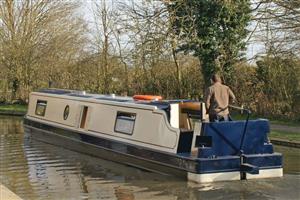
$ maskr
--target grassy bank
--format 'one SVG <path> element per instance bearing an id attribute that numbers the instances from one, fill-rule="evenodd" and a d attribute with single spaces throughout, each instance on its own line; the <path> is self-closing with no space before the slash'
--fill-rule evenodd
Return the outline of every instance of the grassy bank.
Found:
<path id="1" fill-rule="evenodd" d="M 8 113 L 11 112 L 24 112 L 24 114 L 27 110 L 28 105 L 27 107 L 27 105 L 15 104 L 0 104 L 0 112 L 5 112 L 3 113 L 8 112 Z"/>
<path id="2" fill-rule="evenodd" d="M 279 120 L 271 120 L 273 119 L 270 120 L 271 124 L 276 124 L 281 125 L 292 126 L 299 127 L 300 130 L 300 122 L 296 121 Z"/>
<path id="3" fill-rule="evenodd" d="M 271 131 L 270 135 L 268 136 L 272 139 L 280 139 L 287 140 L 293 142 L 300 142 L 300 135 L 299 133 L 295 133 L 280 131 Z"/>
<path id="4" fill-rule="evenodd" d="M 259 116 L 252 114 L 250 115 L 250 119 L 253 119 L 264 118 L 269 120 L 271 124 L 285 125 L 288 126 L 295 126 L 300 128 L 300 123 L 299 121 L 287 120 L 280 120 L 272 119 L 265 117 Z M 243 114 L 243 115 L 238 113 L 234 113 L 230 115 L 232 115 L 233 120 L 245 120 L 247 118 L 247 114 Z"/>

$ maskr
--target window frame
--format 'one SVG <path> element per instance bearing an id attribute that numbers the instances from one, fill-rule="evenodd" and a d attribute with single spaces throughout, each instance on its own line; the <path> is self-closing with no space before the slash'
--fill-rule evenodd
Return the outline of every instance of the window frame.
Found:
<path id="1" fill-rule="evenodd" d="M 36 115 L 42 117 L 44 117 L 46 113 L 47 105 L 47 101 L 46 100 L 42 100 L 38 99 L 36 103 L 35 114 Z M 38 114 L 38 112 L 37 111 L 40 106 L 44 108 L 42 114 Z"/>
<path id="2" fill-rule="evenodd" d="M 128 135 L 133 135 L 135 127 L 136 117 L 137 119 L 137 114 L 135 113 L 125 112 L 121 111 L 117 111 L 116 117 L 115 119 L 114 132 L 119 133 L 125 134 Z M 118 119 L 119 121 L 120 117 L 125 117 L 121 120 L 125 120 L 132 121 L 132 123 L 133 123 L 131 132 L 127 132 L 115 129 L 117 128 Z M 129 117 L 131 117 L 134 116 L 134 118 L 133 119 L 129 119 Z M 128 118 L 127 120 L 126 117 L 128 117 Z"/>

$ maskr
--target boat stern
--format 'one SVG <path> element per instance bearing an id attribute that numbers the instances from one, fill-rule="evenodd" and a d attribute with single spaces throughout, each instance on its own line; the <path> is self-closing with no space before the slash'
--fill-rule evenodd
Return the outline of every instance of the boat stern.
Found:
<path id="1" fill-rule="evenodd" d="M 283 177 L 282 158 L 282 154 L 274 152 L 273 146 L 268 139 L 268 134 L 270 131 L 268 120 L 262 119 L 257 120 L 221 122 L 215 123 L 203 123 L 201 133 L 196 140 L 196 145 L 198 146 L 197 169 L 197 173 L 188 172 L 188 180 L 200 183 L 205 183 L 209 182 L 250 179 L 266 178 Z"/>

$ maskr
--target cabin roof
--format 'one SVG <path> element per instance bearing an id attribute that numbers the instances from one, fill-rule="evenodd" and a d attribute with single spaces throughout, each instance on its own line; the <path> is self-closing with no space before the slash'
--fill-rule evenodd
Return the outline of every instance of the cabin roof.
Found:
<path id="1" fill-rule="evenodd" d="M 73 97 L 77 97 L 86 99 L 103 100 L 107 101 L 123 103 L 127 103 L 139 105 L 143 105 L 154 106 L 158 108 L 158 109 L 167 110 L 172 103 L 187 102 L 194 102 L 191 100 L 186 100 L 182 99 L 174 100 L 152 101 L 136 101 L 131 97 L 118 96 L 113 94 L 109 95 L 105 95 L 97 94 L 86 93 L 85 91 L 70 90 L 60 89 L 42 89 L 37 92 L 42 93 L 58 95 Z"/>

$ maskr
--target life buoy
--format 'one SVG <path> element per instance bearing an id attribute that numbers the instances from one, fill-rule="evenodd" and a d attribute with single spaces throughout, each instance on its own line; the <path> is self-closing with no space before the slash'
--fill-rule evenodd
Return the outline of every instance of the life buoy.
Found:
<path id="1" fill-rule="evenodd" d="M 133 98 L 135 101 L 143 100 L 146 101 L 153 101 L 153 100 L 157 101 L 162 100 L 162 97 L 161 96 L 149 95 L 134 95 Z"/>

